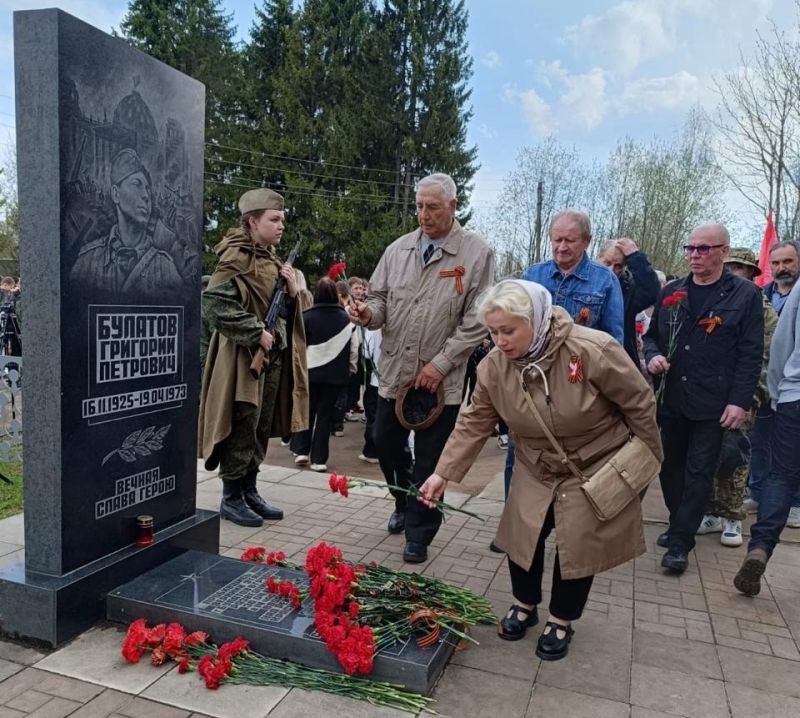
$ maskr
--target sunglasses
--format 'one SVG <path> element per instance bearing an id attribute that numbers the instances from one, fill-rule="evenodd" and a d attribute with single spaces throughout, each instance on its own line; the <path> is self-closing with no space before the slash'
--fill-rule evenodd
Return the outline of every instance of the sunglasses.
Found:
<path id="1" fill-rule="evenodd" d="M 720 248 L 726 246 L 725 244 L 719 244 L 711 245 L 703 244 L 701 245 L 684 245 L 682 247 L 684 255 L 689 256 L 693 253 L 696 253 L 701 256 L 707 256 L 712 248 Z"/>

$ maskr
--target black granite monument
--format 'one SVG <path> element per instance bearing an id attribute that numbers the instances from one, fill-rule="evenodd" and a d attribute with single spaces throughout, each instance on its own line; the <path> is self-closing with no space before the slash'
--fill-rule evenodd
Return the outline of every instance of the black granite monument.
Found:
<path id="1" fill-rule="evenodd" d="M 22 11 L 14 14 L 19 199 L 21 220 L 21 268 L 26 306 L 24 467 L 25 563 L 0 571 L 0 631 L 57 645 L 103 617 L 106 592 L 188 549 L 218 551 L 218 515 L 196 509 L 196 433 L 199 380 L 200 264 L 204 127 L 204 89 L 203 85 L 60 10 Z M 137 516 L 153 516 L 154 540 L 150 546 L 137 546 Z"/>
<path id="2" fill-rule="evenodd" d="M 176 621 L 189 630 L 204 630 L 218 644 L 243 635 L 255 650 L 267 656 L 290 660 L 313 667 L 341 671 L 338 663 L 319 637 L 314 627 L 313 602 L 307 597 L 299 609 L 294 609 L 288 599 L 267 593 L 264 583 L 269 576 L 293 581 L 302 591 L 308 588 L 308 578 L 303 572 L 190 551 L 150 571 L 108 595 L 108 618 L 125 624 L 142 617 L 153 623 Z M 429 694 L 459 640 L 445 631 L 438 642 L 429 649 L 420 649 L 413 639 L 389 646 L 378 652 L 370 678 L 404 685 L 408 690 Z"/>

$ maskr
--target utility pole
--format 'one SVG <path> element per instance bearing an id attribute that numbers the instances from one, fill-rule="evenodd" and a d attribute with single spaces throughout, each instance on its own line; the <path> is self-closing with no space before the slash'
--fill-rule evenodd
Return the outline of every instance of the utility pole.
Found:
<path id="1" fill-rule="evenodd" d="M 542 226 L 543 194 L 544 185 L 543 184 L 543 180 L 540 179 L 537 184 L 537 194 L 536 213 L 534 233 L 535 249 L 534 261 L 537 262 L 541 261 Z"/>
<path id="2" fill-rule="evenodd" d="M 412 178 L 411 171 L 406 167 L 404 178 L 404 187 L 402 211 L 403 213 L 403 220 L 404 224 L 407 222 L 409 213 L 409 200 L 411 192 Z"/>

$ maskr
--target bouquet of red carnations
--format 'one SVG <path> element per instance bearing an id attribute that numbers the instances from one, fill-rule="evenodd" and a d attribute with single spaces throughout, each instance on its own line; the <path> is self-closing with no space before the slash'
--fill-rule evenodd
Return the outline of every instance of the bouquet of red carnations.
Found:
<path id="1" fill-rule="evenodd" d="M 182 673 L 196 669 L 208 689 L 217 689 L 223 683 L 257 685 L 275 685 L 327 692 L 411 712 L 432 711 L 429 707 L 432 699 L 406 690 L 400 686 L 307 667 L 288 661 L 264 657 L 251 651 L 248 641 L 240 637 L 217 647 L 207 642 L 208 635 L 200 631 L 189 633 L 179 623 L 161 624 L 148 628 L 145 619 L 138 619 L 130 625 L 123 641 L 122 654 L 126 661 L 136 664 L 149 650 L 153 665 L 160 665 L 171 658 L 179 663 L 178 670 Z"/>

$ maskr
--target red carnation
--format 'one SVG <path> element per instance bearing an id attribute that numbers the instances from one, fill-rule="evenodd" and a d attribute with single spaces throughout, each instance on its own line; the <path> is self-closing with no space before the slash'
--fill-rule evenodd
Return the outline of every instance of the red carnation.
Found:
<path id="1" fill-rule="evenodd" d="M 230 663 L 230 659 L 235 657 L 249 648 L 249 642 L 245 639 L 241 637 L 237 637 L 231 641 L 221 645 L 218 650 L 218 659 Z"/>
<path id="2" fill-rule="evenodd" d="M 203 656 L 198 664 L 198 672 L 204 679 L 207 688 L 212 690 L 218 688 L 221 681 L 226 677 L 227 673 L 224 663 L 217 663 L 213 655 L 207 654 Z"/>
<path id="3" fill-rule="evenodd" d="M 155 648 L 152 652 L 151 657 L 151 664 L 154 666 L 159 666 L 166 662 L 169 656 L 163 648 L 160 646 Z"/>
<path id="4" fill-rule="evenodd" d="M 332 493 L 339 493 L 347 498 L 348 495 L 348 489 L 349 479 L 346 474 L 339 475 L 335 473 L 332 473 L 329 478 L 329 487 Z"/>
<path id="5" fill-rule="evenodd" d="M 145 651 L 140 646 L 133 643 L 124 642 L 121 651 L 123 658 L 128 662 L 133 664 L 138 663 Z"/>
<path id="6" fill-rule="evenodd" d="M 137 663 L 145 652 L 148 633 L 145 619 L 141 618 L 130 624 L 124 638 L 121 652 L 126 661 L 133 663 Z"/>
<path id="7" fill-rule="evenodd" d="M 203 655 L 200 659 L 197 667 L 199 672 L 201 676 L 205 676 L 205 673 L 212 667 L 214 662 L 214 658 L 213 654 L 209 653 Z"/>
<path id="8" fill-rule="evenodd" d="M 277 552 L 272 552 L 266 556 L 266 563 L 269 565 L 281 565 L 285 562 L 286 556 L 284 552 L 281 551 Z"/>
<path id="9" fill-rule="evenodd" d="M 332 264 L 328 270 L 327 275 L 331 280 L 336 281 L 340 277 L 345 275 L 346 269 L 346 262 L 338 262 L 333 264 Z"/>
<path id="10" fill-rule="evenodd" d="M 676 306 L 680 304 L 682 300 L 688 297 L 688 293 L 685 291 L 676 291 L 671 294 L 665 297 L 662 301 L 662 306 L 671 307 Z"/>
<path id="11" fill-rule="evenodd" d="M 194 645 L 198 644 L 203 643 L 208 639 L 208 634 L 202 631 L 194 631 L 186 636 L 184 640 L 184 645 Z"/>
<path id="12" fill-rule="evenodd" d="M 255 547 L 250 547 L 243 552 L 241 556 L 241 560 L 246 561 L 261 562 L 264 558 L 267 550 L 263 547 L 257 546 Z"/>
<path id="13" fill-rule="evenodd" d="M 160 646 L 165 637 L 166 629 L 166 624 L 158 624 L 146 632 L 146 645 L 152 648 Z"/>
<path id="14" fill-rule="evenodd" d="M 179 623 L 172 623 L 167 626 L 162 646 L 164 652 L 171 658 L 178 660 L 185 654 L 184 644 L 186 636 L 185 630 Z"/>
<path id="15" fill-rule="evenodd" d="M 301 601 L 299 588 L 292 583 L 290 592 L 289 597 L 294 608 L 300 608 L 302 603 Z"/>

